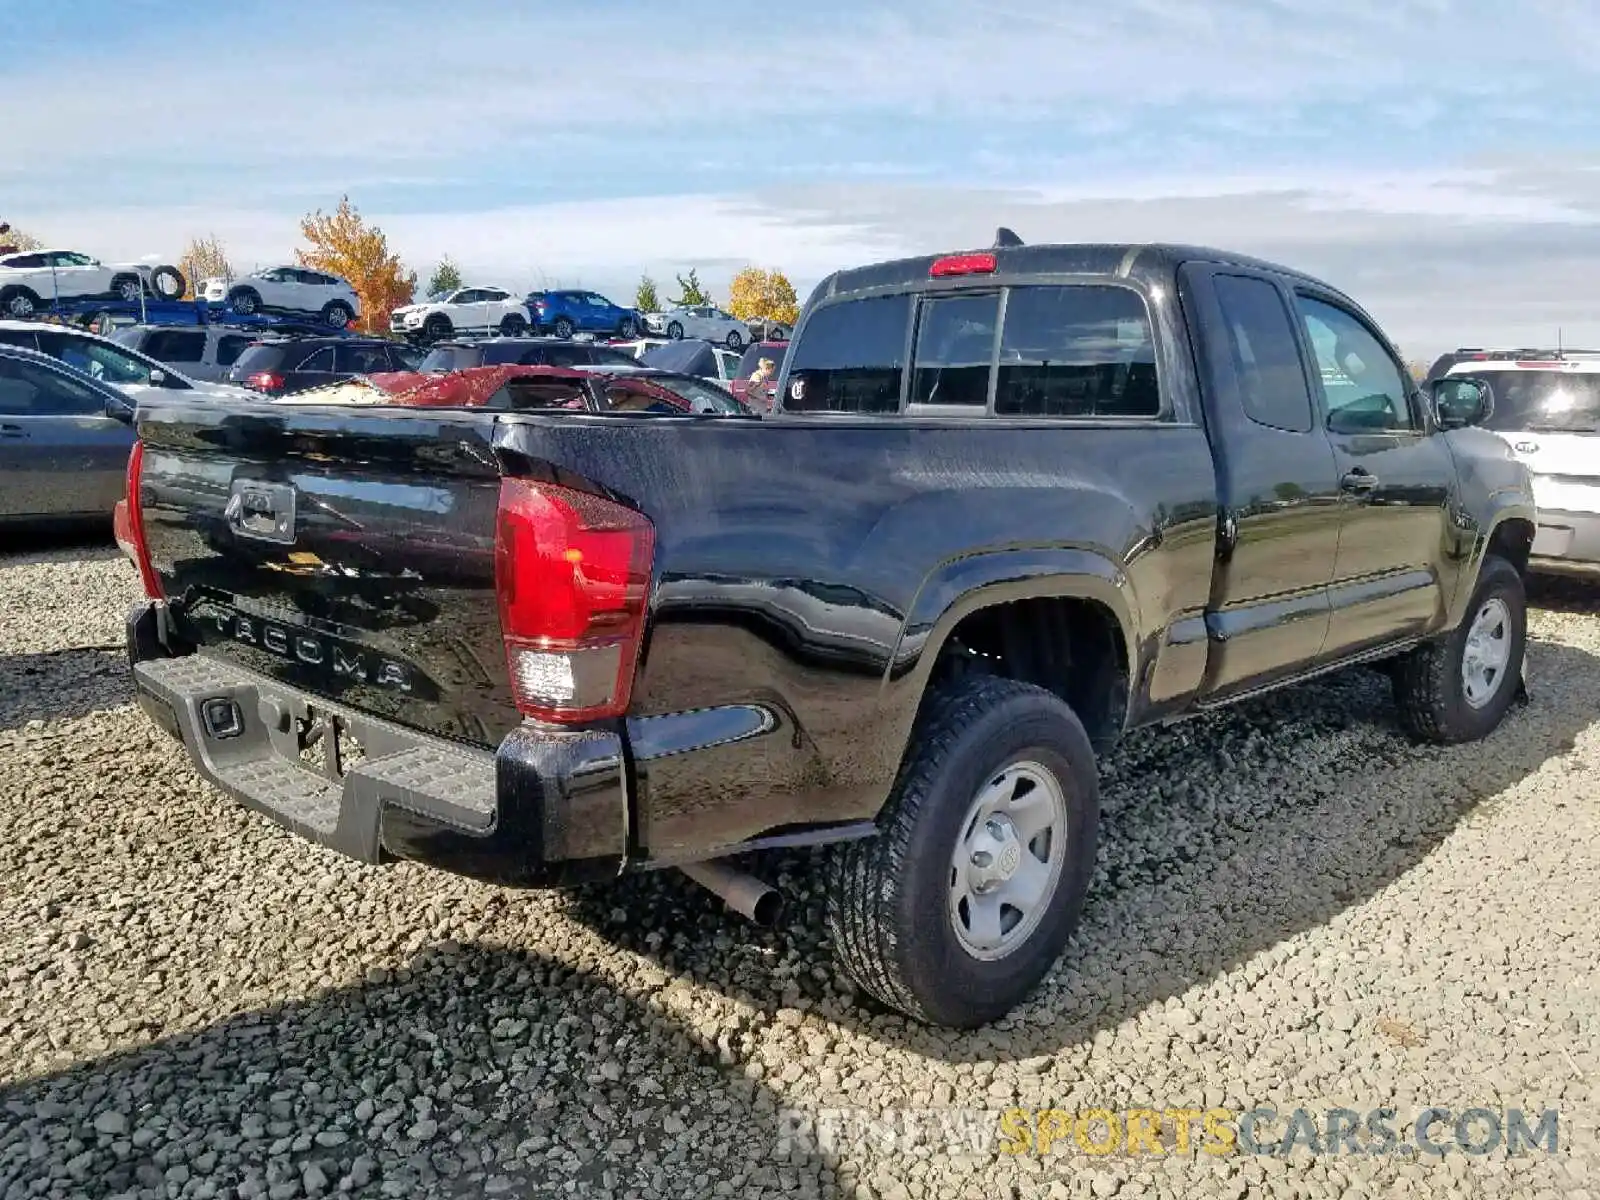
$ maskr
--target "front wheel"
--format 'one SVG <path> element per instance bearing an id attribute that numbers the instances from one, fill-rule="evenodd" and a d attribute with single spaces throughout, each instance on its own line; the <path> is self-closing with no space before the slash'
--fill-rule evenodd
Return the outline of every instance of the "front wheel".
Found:
<path id="1" fill-rule="evenodd" d="M 227 298 L 227 305 L 235 314 L 246 316 L 255 314 L 261 306 L 261 298 L 253 288 L 243 287 L 234 290 Z"/>
<path id="2" fill-rule="evenodd" d="M 527 331 L 527 323 L 522 317 L 515 314 L 504 316 L 501 322 L 500 331 L 503 337 L 522 337 Z"/>
<path id="3" fill-rule="evenodd" d="M 322 311 L 322 317 L 326 324 L 338 329 L 345 329 L 353 322 L 355 314 L 349 305 L 341 301 L 332 301 L 327 304 Z"/>
<path id="4" fill-rule="evenodd" d="M 574 324 L 569 318 L 561 317 L 554 322 L 553 329 L 555 336 L 562 339 L 570 339 L 576 330 Z"/>
<path id="5" fill-rule="evenodd" d="M 453 333 L 453 326 L 449 318 L 443 314 L 435 313 L 427 318 L 424 323 L 423 330 L 424 340 L 431 342 L 437 342 L 451 337 Z"/>
<path id="6" fill-rule="evenodd" d="M 869 994 L 915 1019 L 962 1029 L 1000 1018 L 1025 998 L 1052 967 L 1076 926 L 1095 862 L 1098 821 L 1098 785 L 1092 746 L 1078 718 L 1058 696 L 1032 684 L 977 676 L 952 685 L 932 698 L 913 738 L 894 793 L 882 813 L 878 837 L 838 847 L 830 859 L 828 926 L 842 966 Z"/>
<path id="7" fill-rule="evenodd" d="M 1494 555 L 1484 560 L 1478 584 L 1460 626 L 1444 638 L 1416 648 L 1395 662 L 1392 679 L 1402 726 L 1416 738 L 1442 744 L 1454 744 L 1483 738 L 1500 724 L 1521 687 L 1526 640 L 1526 604 L 1523 579 L 1511 563 Z"/>
<path id="8" fill-rule="evenodd" d="M 25 319 L 33 316 L 40 308 L 40 300 L 36 293 L 25 287 L 18 286 L 0 290 L 0 311 L 10 318 Z"/>
<path id="9" fill-rule="evenodd" d="M 622 319 L 617 330 L 620 340 L 634 340 L 638 335 L 638 324 L 632 317 Z"/>
<path id="10" fill-rule="evenodd" d="M 669 339 L 674 340 L 681 340 L 684 336 L 684 329 L 681 323 L 677 321 L 671 321 L 666 328 L 666 334 Z"/>

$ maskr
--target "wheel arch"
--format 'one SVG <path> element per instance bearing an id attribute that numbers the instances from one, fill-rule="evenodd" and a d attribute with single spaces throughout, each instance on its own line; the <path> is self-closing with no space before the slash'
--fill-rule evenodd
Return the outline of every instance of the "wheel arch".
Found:
<path id="1" fill-rule="evenodd" d="M 925 701 L 953 669 L 952 656 L 986 660 L 970 666 L 988 673 L 1039 684 L 1061 696 L 1079 714 L 1097 748 L 1108 746 L 1127 725 L 1131 699 L 1140 664 L 1134 613 L 1137 609 L 1127 576 L 1112 561 L 1095 551 L 1073 547 L 990 552 L 956 559 L 933 571 L 918 590 L 886 674 L 886 686 L 904 679 L 917 699 L 903 733 L 907 744 Z"/>

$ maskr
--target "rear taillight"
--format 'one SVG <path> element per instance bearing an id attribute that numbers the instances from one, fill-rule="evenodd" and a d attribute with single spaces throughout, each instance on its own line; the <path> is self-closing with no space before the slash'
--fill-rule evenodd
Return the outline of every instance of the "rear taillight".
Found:
<path id="1" fill-rule="evenodd" d="M 152 565 L 144 526 L 141 495 L 143 444 L 136 440 L 130 453 L 126 476 L 126 497 L 114 509 L 114 526 L 117 542 L 139 569 L 146 597 L 152 600 L 164 599 L 164 595 L 159 578 Z"/>
<path id="2" fill-rule="evenodd" d="M 257 372 L 248 376 L 246 380 L 247 386 L 264 391 L 273 391 L 282 387 L 285 379 L 280 375 L 270 372 Z"/>
<path id="3" fill-rule="evenodd" d="M 574 489 L 509 478 L 501 484 L 496 539 L 496 581 L 503 638 L 515 701 L 522 714 L 543 721 L 570 723 L 620 716 L 627 711 L 644 629 L 645 610 L 654 550 L 654 528 L 646 517 L 624 506 Z"/>
<path id="4" fill-rule="evenodd" d="M 996 255 L 988 251 L 947 256 L 937 259 L 931 264 L 929 274 L 934 278 L 993 273 L 998 269 Z"/>

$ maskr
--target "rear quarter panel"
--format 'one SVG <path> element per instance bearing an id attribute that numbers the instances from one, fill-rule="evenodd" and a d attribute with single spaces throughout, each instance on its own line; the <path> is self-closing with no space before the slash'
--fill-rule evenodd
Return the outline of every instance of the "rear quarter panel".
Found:
<path id="1" fill-rule="evenodd" d="M 517 471 L 592 484 L 641 509 L 655 522 L 657 541 L 649 630 L 627 723 L 638 781 L 636 842 L 653 857 L 668 860 L 785 828 L 872 818 L 891 788 L 933 660 L 963 598 L 982 586 L 1040 595 L 1071 588 L 1061 577 L 1072 569 L 1113 603 L 1128 632 L 1137 672 L 1154 668 L 1170 625 L 1205 605 L 1214 543 L 1214 479 L 1205 435 L 1197 426 L 825 419 L 777 416 L 763 420 L 654 418 L 647 435 L 630 422 L 595 418 L 503 424 L 499 444 Z"/>

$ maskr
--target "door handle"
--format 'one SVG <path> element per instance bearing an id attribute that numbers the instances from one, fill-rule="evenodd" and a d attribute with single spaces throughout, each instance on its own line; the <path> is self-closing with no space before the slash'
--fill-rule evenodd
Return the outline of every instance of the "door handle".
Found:
<path id="1" fill-rule="evenodd" d="M 1340 484 L 1343 491 L 1361 494 L 1370 493 L 1378 487 L 1379 481 L 1377 477 L 1365 468 L 1356 466 L 1342 477 Z"/>
<path id="2" fill-rule="evenodd" d="M 0 438 L 13 439 L 24 439 L 28 437 L 28 433 L 21 426 L 12 424 L 0 424 Z"/>

